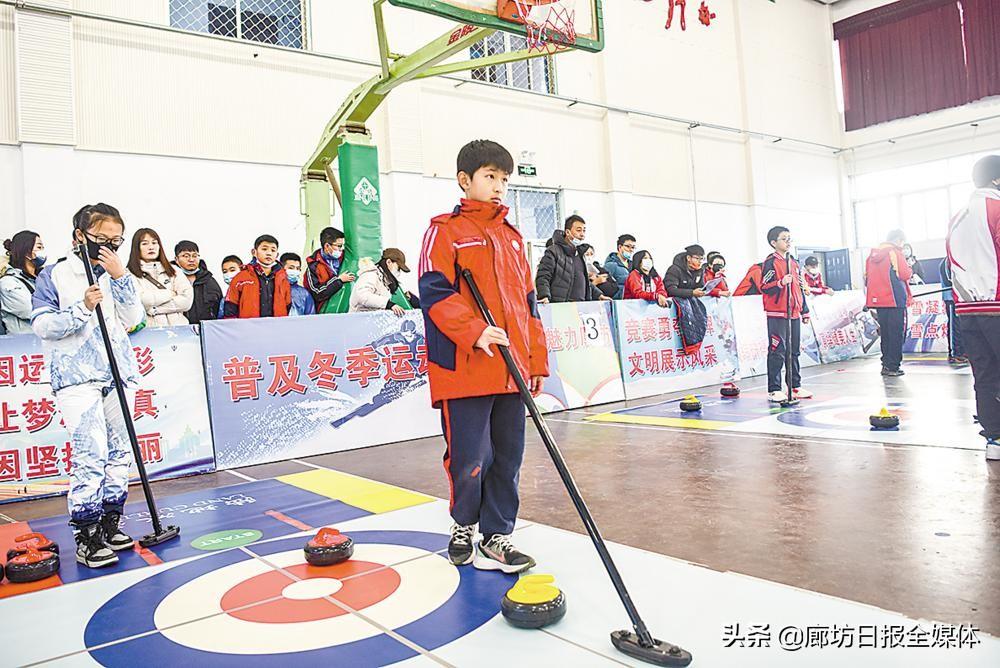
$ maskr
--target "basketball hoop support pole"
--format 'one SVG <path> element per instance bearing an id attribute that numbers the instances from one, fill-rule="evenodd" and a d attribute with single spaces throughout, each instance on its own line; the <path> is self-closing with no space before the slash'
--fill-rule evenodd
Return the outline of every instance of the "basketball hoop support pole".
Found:
<path id="1" fill-rule="evenodd" d="M 329 182 L 328 175 L 342 145 L 351 134 L 367 135 L 365 124 L 393 89 L 409 81 L 550 55 L 566 49 L 553 47 L 540 51 L 526 50 L 484 58 L 440 65 L 445 60 L 493 34 L 495 29 L 459 25 L 409 55 L 397 57 L 390 52 L 382 11 L 385 0 L 372 0 L 380 58 L 380 72 L 353 90 L 327 124 L 317 147 L 302 168 L 300 181 L 304 192 L 303 201 L 306 219 L 305 251 L 308 255 L 317 247 L 320 231 L 331 224 L 332 212 L 329 201 L 329 188 L 337 189 L 337 185 Z M 343 184 L 344 197 L 341 204 L 346 219 L 348 207 L 355 206 L 350 192 L 356 184 Z M 361 242 L 348 235 L 345 240 L 348 246 L 359 247 Z"/>

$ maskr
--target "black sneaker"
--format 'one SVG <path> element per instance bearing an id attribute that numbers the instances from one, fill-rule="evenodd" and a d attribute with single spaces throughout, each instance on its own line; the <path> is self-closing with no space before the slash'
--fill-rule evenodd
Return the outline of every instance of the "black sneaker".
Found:
<path id="1" fill-rule="evenodd" d="M 905 372 L 901 369 L 896 369 L 894 370 L 883 367 L 881 375 L 885 377 L 897 377 L 905 375 Z"/>
<path id="2" fill-rule="evenodd" d="M 113 551 L 122 551 L 132 549 L 135 542 L 133 538 L 121 531 L 120 527 L 121 513 L 110 511 L 103 515 L 100 522 L 103 531 L 105 544 Z"/>
<path id="3" fill-rule="evenodd" d="M 448 546 L 448 554 L 450 562 L 456 566 L 463 565 L 467 565 L 473 561 L 473 541 L 476 530 L 476 525 L 460 525 L 456 523 L 452 525 L 451 532 L 451 539 Z"/>
<path id="4" fill-rule="evenodd" d="M 95 523 L 79 528 L 75 538 L 77 546 L 76 557 L 78 562 L 90 568 L 97 568 L 109 566 L 118 562 L 118 556 L 105 544 L 103 528 L 100 523 Z"/>
<path id="5" fill-rule="evenodd" d="M 534 559 L 518 551 L 512 544 L 509 535 L 494 534 L 489 541 L 483 541 L 478 544 L 474 561 L 474 567 L 481 570 L 499 570 L 508 574 L 520 573 L 537 565 Z"/>

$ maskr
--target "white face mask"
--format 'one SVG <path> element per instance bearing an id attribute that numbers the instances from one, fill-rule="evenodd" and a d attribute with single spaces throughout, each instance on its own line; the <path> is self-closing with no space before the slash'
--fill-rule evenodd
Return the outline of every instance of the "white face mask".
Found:
<path id="1" fill-rule="evenodd" d="M 646 258 L 642 260 L 640 266 L 642 271 L 646 273 L 652 270 L 653 266 L 653 262 L 650 258 Z"/>
<path id="2" fill-rule="evenodd" d="M 286 269 L 286 275 L 290 283 L 294 284 L 298 283 L 301 277 L 301 270 Z"/>
<path id="3" fill-rule="evenodd" d="M 586 263 L 590 263 L 594 262 L 595 257 L 594 254 L 589 254 L 585 257 Z"/>
<path id="4" fill-rule="evenodd" d="M 232 279 L 237 275 L 238 271 L 232 271 L 223 274 L 224 281 L 227 285 L 231 283 Z"/>
<path id="5" fill-rule="evenodd" d="M 570 241 L 574 247 L 577 247 L 584 243 L 584 240 L 578 239 L 574 237 L 570 237 Z"/>

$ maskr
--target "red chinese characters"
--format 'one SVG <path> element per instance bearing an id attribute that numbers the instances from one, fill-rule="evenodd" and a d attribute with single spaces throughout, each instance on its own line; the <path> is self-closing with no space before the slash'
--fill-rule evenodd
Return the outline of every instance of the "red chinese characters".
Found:
<path id="1" fill-rule="evenodd" d="M 292 392 L 305 394 L 306 386 L 299 381 L 300 371 L 296 354 L 290 355 L 269 356 L 268 361 L 274 368 L 273 378 L 267 390 L 270 395 L 285 396 Z"/>
<path id="2" fill-rule="evenodd" d="M 330 390 L 337 390 L 337 384 L 336 379 L 342 377 L 344 373 L 344 368 L 336 366 L 337 357 L 336 353 L 324 353 L 320 351 L 314 351 L 313 355 L 308 367 L 308 377 L 315 383 L 318 388 Z"/>
<path id="3" fill-rule="evenodd" d="M 155 390 L 147 389 L 141 389 L 136 391 L 133 413 L 133 419 L 137 420 L 145 416 L 151 417 L 154 419 L 158 417 L 159 409 L 154 405 Z"/>
<path id="4" fill-rule="evenodd" d="M 363 388 L 367 387 L 372 379 L 378 378 L 381 374 L 381 362 L 378 354 L 371 345 L 359 348 L 349 349 L 346 359 L 346 366 L 349 380 L 357 382 Z"/>
<path id="5" fill-rule="evenodd" d="M 24 385 L 29 384 L 38 384 L 42 382 L 41 377 L 44 366 L 44 356 L 40 354 L 33 354 L 31 355 L 22 355 L 18 367 L 20 379 L 20 384 Z"/>
<path id="6" fill-rule="evenodd" d="M 26 467 L 25 475 L 29 479 L 39 478 L 59 475 L 59 457 L 56 445 L 35 445 L 28 448 L 25 453 Z"/>
<path id="7" fill-rule="evenodd" d="M 246 355 L 241 359 L 234 356 L 223 365 L 224 373 L 221 380 L 229 386 L 231 401 L 236 402 L 246 399 L 258 400 L 258 382 L 264 377 L 260 369 L 260 361 Z"/>
<path id="8" fill-rule="evenodd" d="M 161 433 L 154 433 L 138 435 L 137 438 L 139 444 L 143 462 L 147 464 L 162 462 L 163 458 L 161 440 Z"/>
<path id="9" fill-rule="evenodd" d="M 21 473 L 20 450 L 0 450 L 0 482 L 13 481 L 17 481 L 21 479 Z"/>
<path id="10" fill-rule="evenodd" d="M 26 430 L 30 433 L 34 433 L 47 427 L 52 422 L 56 409 L 55 403 L 51 400 L 47 398 L 43 398 L 39 401 L 30 399 L 23 404 L 21 414 L 25 419 L 25 423 Z"/>
<path id="11" fill-rule="evenodd" d="M 134 347 L 133 350 L 138 367 L 139 372 L 141 376 L 145 376 L 152 372 L 155 368 L 155 363 L 153 358 L 151 349 L 148 347 Z"/>
<path id="12" fill-rule="evenodd" d="M 8 402 L 2 402 L 0 405 L 0 434 L 13 433 L 20 431 L 19 427 L 11 422 L 11 418 L 15 417 L 18 413 L 14 410 L 10 408 Z"/>
<path id="13" fill-rule="evenodd" d="M 412 363 L 413 357 L 410 347 L 406 345 L 398 345 L 384 348 L 385 362 L 385 370 L 384 379 L 387 381 L 407 381 L 414 380 L 417 375 Z"/>
<path id="14" fill-rule="evenodd" d="M 11 356 L 0 356 L 0 387 L 14 387 L 16 383 L 14 358 Z"/>

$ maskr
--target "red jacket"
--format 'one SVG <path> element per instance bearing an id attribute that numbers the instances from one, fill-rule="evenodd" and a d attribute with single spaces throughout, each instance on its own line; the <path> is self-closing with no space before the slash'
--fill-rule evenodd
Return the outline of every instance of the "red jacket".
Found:
<path id="1" fill-rule="evenodd" d="M 756 295 L 761 293 L 760 289 L 762 264 L 754 264 L 748 270 L 745 276 L 741 281 L 733 292 L 733 296 Z"/>
<path id="2" fill-rule="evenodd" d="M 721 293 L 729 290 L 727 283 L 724 277 L 724 270 L 719 275 L 715 274 L 711 268 L 706 267 L 704 274 L 704 282 L 706 285 L 712 280 L 721 276 L 723 279 L 721 283 L 710 291 L 708 294 L 713 297 L 722 297 Z"/>
<path id="3" fill-rule="evenodd" d="M 809 314 L 809 310 L 804 295 L 799 265 L 796 259 L 790 256 L 782 257 L 777 253 L 773 253 L 761 264 L 761 282 L 760 286 L 765 313 L 769 317 L 798 319 Z M 781 284 L 781 279 L 790 274 L 794 278 L 787 286 Z M 792 301 L 789 315 L 789 297 Z"/>
<path id="4" fill-rule="evenodd" d="M 908 282 L 912 276 L 912 269 L 906 261 L 901 248 L 887 242 L 872 250 L 866 262 L 865 270 L 867 298 L 866 305 L 870 308 L 903 308 L 913 302 Z"/>
<path id="5" fill-rule="evenodd" d="M 224 305 L 224 318 L 254 318 L 261 317 L 261 278 L 263 271 L 255 261 L 246 265 L 231 281 Z M 288 315 L 291 302 L 291 287 L 284 269 L 273 271 L 274 280 L 273 317 L 283 317 Z"/>
<path id="6" fill-rule="evenodd" d="M 983 315 L 990 316 L 1000 316 L 1000 190 L 991 187 L 978 189 L 971 196 L 968 206 L 954 218 L 951 223 L 946 246 L 952 275 L 955 310 L 963 316 Z"/>
<path id="7" fill-rule="evenodd" d="M 522 236 L 506 219 L 507 207 L 463 199 L 454 212 L 434 218 L 424 236 L 418 269 L 420 302 L 424 315 L 428 355 L 431 398 L 436 408 L 449 399 L 516 393 L 517 388 L 496 348 L 492 357 L 474 346 L 487 325 L 464 280 L 460 278 L 459 269 L 470 269 L 498 326 L 507 332 L 511 351 L 521 373 L 526 378 L 548 375 L 548 356 L 543 325 L 538 314 L 534 286 Z"/>
<path id="8" fill-rule="evenodd" d="M 659 275 L 655 275 L 651 276 L 649 282 L 652 285 L 647 285 L 645 278 L 639 270 L 632 270 L 626 280 L 623 299 L 642 299 L 651 302 L 656 302 L 659 295 L 669 299 L 669 296 Z"/>
<path id="9" fill-rule="evenodd" d="M 806 271 L 804 274 L 804 279 L 810 295 L 819 295 L 826 294 L 827 287 L 824 283 L 822 275 L 818 273 L 814 275 Z"/>

